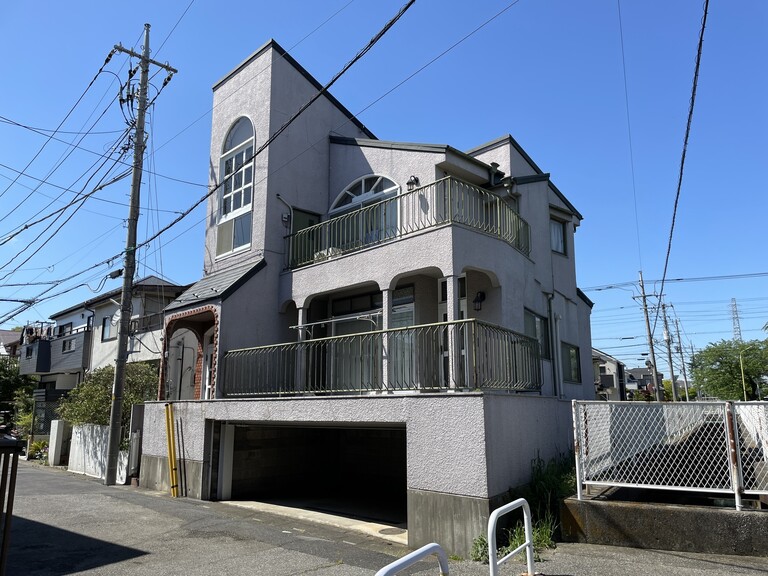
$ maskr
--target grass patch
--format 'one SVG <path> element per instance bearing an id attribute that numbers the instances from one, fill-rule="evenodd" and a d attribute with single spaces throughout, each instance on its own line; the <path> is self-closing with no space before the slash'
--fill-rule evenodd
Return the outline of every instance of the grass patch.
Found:
<path id="1" fill-rule="evenodd" d="M 564 455 L 545 462 L 540 457 L 532 460 L 531 479 L 527 485 L 509 492 L 510 501 L 521 497 L 526 499 L 531 509 L 534 552 L 534 559 L 540 562 L 542 550 L 556 547 L 555 541 L 559 534 L 559 509 L 561 501 L 576 492 L 576 478 L 574 461 L 572 455 Z M 525 542 L 525 533 L 523 519 L 517 519 L 512 527 L 503 531 L 497 557 L 504 557 Z M 482 535 L 474 539 L 470 559 L 488 564 L 488 544 L 486 536 Z M 525 562 L 525 550 L 518 556 L 521 561 Z M 514 518 L 515 512 L 509 514 Z"/>

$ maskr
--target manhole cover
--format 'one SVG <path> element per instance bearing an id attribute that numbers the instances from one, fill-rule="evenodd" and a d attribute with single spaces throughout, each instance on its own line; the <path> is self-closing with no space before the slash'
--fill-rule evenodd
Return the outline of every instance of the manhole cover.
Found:
<path id="1" fill-rule="evenodd" d="M 383 535 L 396 535 L 403 534 L 407 531 L 406 530 L 398 528 L 386 528 L 379 531 L 379 533 Z"/>

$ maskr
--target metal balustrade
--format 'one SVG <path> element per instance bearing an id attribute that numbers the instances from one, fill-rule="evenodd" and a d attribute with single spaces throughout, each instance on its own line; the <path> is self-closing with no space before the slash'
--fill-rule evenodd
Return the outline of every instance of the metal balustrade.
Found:
<path id="1" fill-rule="evenodd" d="M 750 402 L 692 402 L 688 403 L 628 402 L 573 402 L 573 415 L 577 473 L 577 490 L 580 498 L 583 486 L 593 485 L 660 489 L 734 494 L 737 509 L 741 508 L 741 494 L 768 494 L 768 403 Z"/>
<path id="2" fill-rule="evenodd" d="M 423 187 L 360 208 L 299 231 L 286 237 L 287 268 L 296 268 L 322 261 L 396 239 L 426 229 L 450 223 L 462 225 L 498 237 L 527 256 L 530 252 L 530 232 L 528 223 L 501 198 L 490 192 L 452 177 L 447 177 Z"/>
<path id="3" fill-rule="evenodd" d="M 533 339 L 499 327 L 473 319 L 454 322 L 439 323 L 286 343 L 227 352 L 223 360 L 222 391 L 224 397 L 275 396 L 305 394 L 351 394 L 368 392 L 435 391 L 482 388 L 516 391 L 538 391 L 541 386 L 540 362 L 537 342 Z"/>

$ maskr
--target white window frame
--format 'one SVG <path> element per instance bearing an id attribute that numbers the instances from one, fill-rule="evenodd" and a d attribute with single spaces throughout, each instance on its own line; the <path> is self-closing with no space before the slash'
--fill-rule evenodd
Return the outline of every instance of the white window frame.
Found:
<path id="1" fill-rule="evenodd" d="M 361 206 L 371 203 L 371 201 L 379 201 L 396 195 L 401 191 L 401 186 L 392 179 L 385 175 L 375 173 L 371 173 L 358 178 L 348 184 L 334 200 L 328 214 L 342 213 Z M 371 189 L 375 188 L 381 180 L 387 180 L 394 185 L 377 192 L 372 192 Z M 349 191 L 361 182 L 363 190 L 361 194 L 355 195 Z M 338 207 L 339 202 L 347 196 L 351 196 L 351 202 Z M 374 181 L 372 185 L 369 184 L 366 190 L 366 182 L 370 180 Z"/>
<path id="2" fill-rule="evenodd" d="M 253 221 L 252 216 L 255 182 L 255 165 L 252 159 L 248 161 L 254 154 L 255 142 L 255 136 L 253 124 L 249 118 L 242 116 L 234 122 L 227 133 L 222 148 L 222 153 L 220 159 L 220 176 L 221 186 L 218 197 L 217 208 L 217 225 L 216 258 L 223 257 L 248 249 L 251 245 Z M 228 139 L 240 121 L 247 121 L 249 125 L 251 136 L 231 149 L 225 149 Z M 246 214 L 251 215 L 248 231 L 248 241 L 239 246 L 235 246 L 236 229 L 237 223 Z M 219 246 L 221 242 L 219 235 L 225 232 L 229 235 L 227 239 L 230 249 L 219 252 Z M 231 173 L 227 174 L 227 164 L 230 160 L 234 164 Z M 237 159 L 241 160 L 241 164 L 235 168 Z M 233 207 L 239 197 L 239 206 Z M 225 213 L 225 204 L 228 200 L 229 204 Z M 229 222 L 233 223 L 229 226 L 225 226 Z"/>

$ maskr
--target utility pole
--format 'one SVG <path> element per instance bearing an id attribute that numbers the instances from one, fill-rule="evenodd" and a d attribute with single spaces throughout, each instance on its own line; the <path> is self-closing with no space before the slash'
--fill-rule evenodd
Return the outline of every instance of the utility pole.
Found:
<path id="1" fill-rule="evenodd" d="M 677 390 L 672 355 L 671 342 L 672 338 L 669 330 L 667 314 L 666 313 L 666 304 L 662 304 L 662 308 L 664 324 L 664 340 L 666 344 L 668 361 L 670 371 L 670 375 L 673 397 L 673 401 L 678 402 L 680 399 Z"/>
<path id="2" fill-rule="evenodd" d="M 686 402 L 690 401 L 689 400 L 689 391 L 687 373 L 685 363 L 682 343 L 680 337 L 679 320 L 676 318 L 675 320 L 678 346 L 677 347 L 680 354 L 680 360 L 681 360 L 684 383 L 685 395 Z"/>
<path id="3" fill-rule="evenodd" d="M 165 64 L 150 59 L 149 33 L 150 25 L 145 23 L 143 49 L 141 55 L 120 45 L 114 46 L 116 50 L 140 59 L 140 75 L 138 104 L 134 140 L 134 153 L 127 236 L 124 261 L 124 268 L 118 337 L 118 348 L 115 363 L 115 373 L 110 414 L 110 421 L 106 471 L 104 484 L 110 486 L 116 483 L 117 465 L 121 435 L 122 406 L 132 311 L 132 287 L 135 270 L 136 242 L 140 194 L 145 146 L 145 115 L 148 101 L 149 65 L 153 64 L 166 70 L 172 75 L 178 71 Z"/>
<path id="4" fill-rule="evenodd" d="M 645 320 L 647 337 L 651 361 L 650 359 L 651 365 L 652 380 L 657 400 L 662 402 L 664 399 L 664 393 L 663 388 L 658 381 L 658 376 L 657 372 L 654 346 L 650 326 L 646 295 L 644 285 L 642 271 L 639 271 L 639 279 L 643 309 Z"/>

